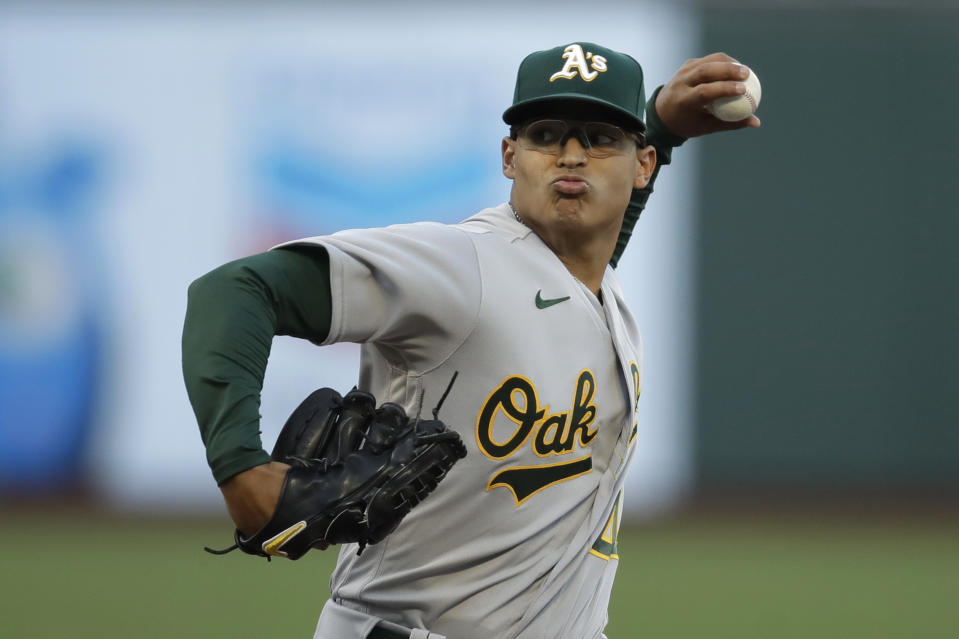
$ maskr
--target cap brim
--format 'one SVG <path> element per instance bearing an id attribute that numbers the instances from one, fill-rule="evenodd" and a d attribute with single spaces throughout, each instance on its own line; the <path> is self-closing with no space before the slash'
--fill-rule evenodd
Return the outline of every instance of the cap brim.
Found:
<path id="1" fill-rule="evenodd" d="M 634 114 L 608 101 L 578 93 L 561 93 L 543 97 L 534 98 L 514 104 L 505 111 L 502 116 L 505 123 L 511 125 L 520 124 L 536 117 L 545 116 L 573 117 L 578 119 L 591 118 L 601 118 L 615 124 L 645 133 L 645 123 Z"/>

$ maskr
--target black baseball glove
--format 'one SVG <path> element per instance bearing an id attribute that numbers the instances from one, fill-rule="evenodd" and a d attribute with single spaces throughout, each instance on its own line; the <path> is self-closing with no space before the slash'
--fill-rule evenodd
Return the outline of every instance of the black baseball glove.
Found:
<path id="1" fill-rule="evenodd" d="M 458 459 L 465 457 L 466 450 L 459 436 L 437 419 L 439 406 L 433 410 L 433 420 L 409 419 L 401 406 L 388 402 L 376 408 L 375 398 L 369 393 L 353 390 L 344 397 L 334 390 L 325 387 L 308 396 L 285 423 L 272 452 L 272 459 L 290 464 L 277 505 L 271 518 L 256 534 L 246 538 L 237 530 L 235 534 L 235 545 L 222 551 L 207 550 L 218 555 L 238 548 L 247 553 L 266 557 L 277 556 L 297 560 L 317 544 L 359 543 L 358 555 L 367 545 L 379 542 L 394 530 L 407 513 L 430 493 Z"/>

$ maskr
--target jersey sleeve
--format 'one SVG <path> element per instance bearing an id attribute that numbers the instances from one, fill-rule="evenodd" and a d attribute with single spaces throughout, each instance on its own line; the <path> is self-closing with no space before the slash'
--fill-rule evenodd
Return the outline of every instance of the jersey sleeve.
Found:
<path id="1" fill-rule="evenodd" d="M 478 316 L 482 294 L 478 261 L 469 233 L 457 227 L 432 223 L 414 223 L 383 228 L 345 231 L 329 236 L 300 240 L 295 244 L 316 243 L 325 247 L 329 255 L 332 314 L 329 334 L 324 343 L 348 341 L 374 344 L 392 364 L 409 371 L 424 371 L 441 362 L 460 345 L 472 329 Z"/>
<path id="2" fill-rule="evenodd" d="M 634 227 L 645 207 L 647 201 L 653 190 L 654 183 L 662 166 L 669 165 L 673 148 L 680 146 L 687 139 L 675 135 L 663 124 L 655 108 L 655 101 L 663 86 L 659 86 L 653 93 L 647 103 L 646 108 L 647 142 L 657 150 L 657 162 L 653 173 L 647 185 L 642 189 L 634 189 L 624 219 L 613 255 L 610 261 L 611 265 L 615 267 L 623 253 L 632 234 Z"/>

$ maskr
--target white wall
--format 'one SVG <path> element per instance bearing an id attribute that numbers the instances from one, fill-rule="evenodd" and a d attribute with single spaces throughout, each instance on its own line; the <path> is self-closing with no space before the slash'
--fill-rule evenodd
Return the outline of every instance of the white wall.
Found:
<path id="1" fill-rule="evenodd" d="M 450 9 L 441 4 L 399 9 L 383 3 L 371 9 L 284 6 L 268 10 L 244 6 L 203 10 L 109 7 L 51 11 L 7 10 L 0 20 L 0 159 L 3 167 L 65 138 L 80 136 L 103 151 L 105 171 L 91 227 L 90 259 L 101 261 L 99 303 L 106 308 L 107 359 L 89 465 L 100 491 L 118 507 L 187 510 L 221 508 L 182 383 L 179 341 L 188 282 L 216 265 L 292 237 L 415 219 L 458 220 L 481 207 L 506 200 L 509 185 L 499 172 L 499 141 L 506 130 L 499 116 L 511 100 L 516 66 L 526 53 L 573 40 L 595 41 L 632 54 L 645 66 L 648 90 L 665 81 L 686 58 L 698 55 L 694 20 L 668 5 L 632 3 L 506 4 L 486 9 Z M 619 271 L 644 331 L 646 354 L 638 455 L 626 502 L 632 513 L 655 512 L 679 500 L 689 483 L 691 398 L 690 246 L 694 153 L 684 147 L 663 174 Z M 355 377 L 356 353 L 351 347 L 320 349 L 282 337 L 276 340 L 263 395 L 263 438 L 270 443 L 292 406 L 317 386 L 350 387 Z"/>

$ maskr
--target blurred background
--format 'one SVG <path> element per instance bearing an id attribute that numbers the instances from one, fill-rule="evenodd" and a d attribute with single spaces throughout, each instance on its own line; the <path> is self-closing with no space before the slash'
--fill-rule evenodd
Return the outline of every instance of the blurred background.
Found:
<path id="1" fill-rule="evenodd" d="M 959 160 L 959 6 L 952 2 L 690 0 L 685 2 L 490 2 L 470 8 L 434 3 L 170 3 L 0 3 L 0 632 L 5 636 L 309 636 L 323 602 L 332 557 L 318 552 L 294 564 L 207 556 L 202 545 L 228 545 L 232 529 L 209 471 L 181 378 L 179 341 L 189 281 L 224 262 L 300 236 L 413 220 L 456 221 L 507 198 L 509 183 L 499 172 L 499 142 L 518 63 L 530 51 L 583 39 L 628 52 L 643 63 L 649 93 L 689 58 L 723 50 L 753 68 L 763 82 L 762 128 L 687 141 L 664 170 L 618 271 L 645 336 L 639 446 L 627 491 L 627 514 L 608 636 L 622 637 L 953 637 L 959 568 L 959 270 L 957 198 L 951 177 Z M 263 437 L 268 443 L 298 401 L 318 386 L 350 387 L 356 378 L 357 352 L 351 345 L 325 349 L 278 337 L 263 392 Z"/>

